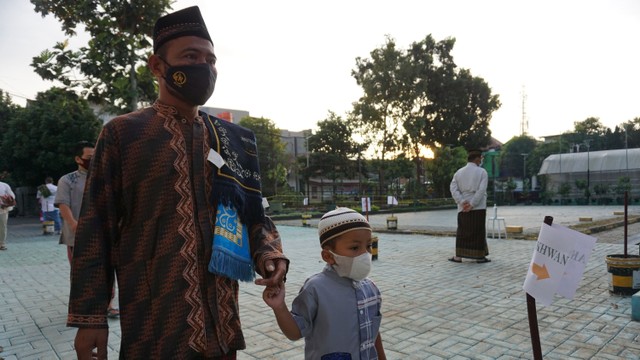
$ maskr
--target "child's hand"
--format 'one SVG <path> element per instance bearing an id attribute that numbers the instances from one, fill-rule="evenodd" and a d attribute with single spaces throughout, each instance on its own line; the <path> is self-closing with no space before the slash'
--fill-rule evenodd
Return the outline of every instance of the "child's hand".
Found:
<path id="1" fill-rule="evenodd" d="M 284 304 L 285 294 L 285 286 L 283 281 L 277 286 L 269 286 L 264 289 L 263 294 L 263 299 L 268 306 L 274 309 L 278 308 Z"/>

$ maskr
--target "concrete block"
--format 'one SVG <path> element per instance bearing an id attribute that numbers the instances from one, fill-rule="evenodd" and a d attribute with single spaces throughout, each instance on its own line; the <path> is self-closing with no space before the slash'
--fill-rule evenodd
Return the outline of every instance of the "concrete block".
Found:
<path id="1" fill-rule="evenodd" d="M 640 292 L 637 292 L 631 296 L 631 316 L 632 320 L 639 321 L 640 321 Z"/>
<path id="2" fill-rule="evenodd" d="M 523 226 L 506 226 L 506 232 L 509 233 L 522 233 L 523 231 Z"/>
<path id="3" fill-rule="evenodd" d="M 579 217 L 579 221 L 582 222 L 591 222 L 593 221 L 592 217 Z"/>

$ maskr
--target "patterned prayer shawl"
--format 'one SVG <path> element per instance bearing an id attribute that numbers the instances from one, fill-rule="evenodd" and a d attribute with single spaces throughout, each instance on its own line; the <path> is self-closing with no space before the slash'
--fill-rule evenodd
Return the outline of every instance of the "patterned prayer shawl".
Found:
<path id="1" fill-rule="evenodd" d="M 201 112 L 205 124 L 211 135 L 211 149 L 216 153 L 210 153 L 209 159 L 213 164 L 213 174 L 215 185 L 211 194 L 211 203 L 218 204 L 215 221 L 212 257 L 209 266 L 209 271 L 216 274 L 223 275 L 236 280 L 249 281 L 253 280 L 255 276 L 249 246 L 249 230 L 255 224 L 262 221 L 265 212 L 262 204 L 261 183 L 255 135 L 250 130 Z"/>

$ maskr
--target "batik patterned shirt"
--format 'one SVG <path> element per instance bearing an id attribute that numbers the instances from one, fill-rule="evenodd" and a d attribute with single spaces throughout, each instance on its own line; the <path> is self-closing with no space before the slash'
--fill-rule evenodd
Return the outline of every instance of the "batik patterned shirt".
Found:
<path id="1" fill-rule="evenodd" d="M 108 326 L 106 312 L 109 303 L 115 270 L 118 279 L 121 334 L 120 357 L 126 359 L 169 359 L 210 358 L 246 347 L 240 327 L 237 281 L 207 272 L 207 266 L 212 253 L 211 242 L 217 204 L 209 202 L 212 189 L 216 186 L 207 157 L 210 147 L 210 136 L 202 120 L 203 112 L 195 118 L 185 118 L 173 107 L 157 102 L 151 107 L 115 118 L 104 126 L 97 141 L 87 181 L 76 236 L 71 278 L 68 326 L 88 328 L 104 328 Z M 250 246 L 257 273 L 264 274 L 265 260 L 283 258 L 279 234 L 271 221 L 266 217 L 250 229 Z"/>

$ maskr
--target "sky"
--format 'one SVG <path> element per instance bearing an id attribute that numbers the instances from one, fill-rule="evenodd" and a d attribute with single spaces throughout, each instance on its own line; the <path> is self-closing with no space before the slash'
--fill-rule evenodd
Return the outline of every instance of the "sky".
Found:
<path id="1" fill-rule="evenodd" d="M 452 37 L 456 39 L 452 54 L 457 65 L 470 70 L 473 76 L 483 78 L 503 104 L 492 116 L 490 128 L 494 137 L 503 143 L 521 134 L 524 121 L 527 134 L 537 138 L 572 130 L 575 123 L 595 116 L 612 131 L 616 125 L 640 116 L 640 0 L 403 0 L 387 1 L 377 0 L 271 1 L 249 0 L 220 1 L 200 0 L 178 0 L 172 6 L 176 10 L 199 4 L 213 41 L 217 57 L 218 78 L 215 91 L 207 106 L 249 111 L 251 116 L 271 119 L 279 128 L 294 131 L 316 128 L 317 122 L 326 119 L 330 110 L 344 117 L 363 93 L 351 75 L 357 57 L 370 58 L 370 52 L 383 46 L 387 35 L 394 39 L 398 48 L 403 50 L 431 34 L 437 41 Z M 55 18 L 36 15 L 29 0 L 0 0 L 0 89 L 10 93 L 14 102 L 21 105 L 54 85 L 36 75 L 30 65 L 32 58 L 66 38 Z M 89 40 L 85 33 L 69 40 L 72 47 L 82 47 Z"/>

